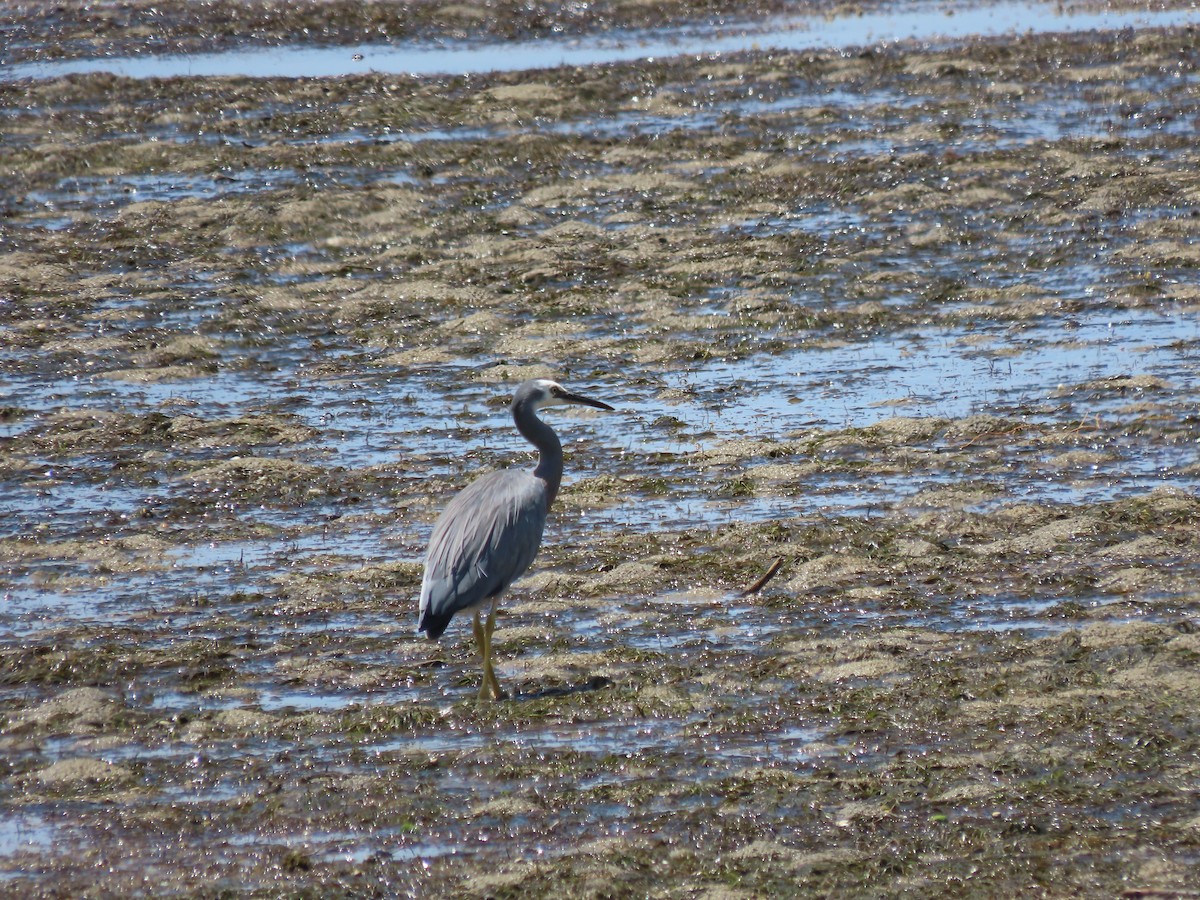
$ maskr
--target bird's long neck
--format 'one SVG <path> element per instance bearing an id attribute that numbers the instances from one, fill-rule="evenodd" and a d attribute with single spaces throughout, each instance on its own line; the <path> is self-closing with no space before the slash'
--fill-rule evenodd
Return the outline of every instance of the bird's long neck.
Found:
<path id="1" fill-rule="evenodd" d="M 514 416 L 518 430 L 539 452 L 539 461 L 534 473 L 535 477 L 542 479 L 547 485 L 547 509 L 548 511 L 560 487 L 563 469 L 563 456 L 561 442 L 552 428 L 531 412 L 524 416 Z"/>

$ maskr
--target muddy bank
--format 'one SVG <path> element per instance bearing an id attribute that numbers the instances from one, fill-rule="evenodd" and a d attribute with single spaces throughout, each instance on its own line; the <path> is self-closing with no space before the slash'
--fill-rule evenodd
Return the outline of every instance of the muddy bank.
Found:
<path id="1" fill-rule="evenodd" d="M 1194 33 L 1184 29 L 842 53 L 762 54 L 434 80 L 376 76 L 337 80 L 71 78 L 3 85 L 2 349 L 0 619 L 0 866 L 5 888 L 26 896 L 210 895 L 721 896 L 1181 892 L 1194 889 L 1200 814 L 1197 804 L 1198 314 L 1193 238 L 1200 211 Z M 476 705 L 478 669 L 461 623 L 438 645 L 413 635 L 421 549 L 443 499 L 482 469 L 528 461 L 504 410 L 513 382 L 552 373 L 621 409 L 554 418 L 568 449 L 568 479 L 535 572 L 506 603 L 496 632 L 498 673 L 514 700 Z M 777 558 L 783 567 L 758 595 L 739 596 Z"/>

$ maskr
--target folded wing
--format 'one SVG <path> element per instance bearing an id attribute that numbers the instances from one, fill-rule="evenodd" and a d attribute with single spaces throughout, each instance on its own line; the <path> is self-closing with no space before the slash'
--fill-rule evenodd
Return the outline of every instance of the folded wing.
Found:
<path id="1" fill-rule="evenodd" d="M 455 613 L 474 607 L 504 592 L 533 562 L 540 544 L 547 515 L 545 483 L 529 472 L 507 470 L 490 473 L 473 482 L 450 502 L 434 528 L 426 558 L 420 602 L 419 629 L 432 638 L 440 637 Z"/>

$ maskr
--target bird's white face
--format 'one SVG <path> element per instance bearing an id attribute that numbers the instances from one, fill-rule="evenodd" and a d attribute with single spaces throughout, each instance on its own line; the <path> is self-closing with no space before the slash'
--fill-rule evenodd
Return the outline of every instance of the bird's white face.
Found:
<path id="1" fill-rule="evenodd" d="M 518 397 L 514 399 L 514 406 L 519 405 L 534 411 L 553 406 L 577 405 L 607 410 L 613 410 L 608 404 L 571 392 L 555 381 L 548 379 L 536 379 L 523 385 L 519 390 Z"/>
<path id="2" fill-rule="evenodd" d="M 569 405 L 570 401 L 566 397 L 568 393 L 559 383 L 549 379 L 539 379 L 535 382 L 540 394 L 534 404 L 535 410 L 553 406 Z"/>

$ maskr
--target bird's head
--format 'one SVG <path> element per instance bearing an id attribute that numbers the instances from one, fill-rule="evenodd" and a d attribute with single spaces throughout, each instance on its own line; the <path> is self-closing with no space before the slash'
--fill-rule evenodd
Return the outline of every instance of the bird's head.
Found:
<path id="1" fill-rule="evenodd" d="M 524 383 L 518 388 L 513 401 L 513 408 L 526 407 L 535 410 L 553 406 L 572 405 L 581 405 L 610 411 L 614 408 L 605 403 L 569 391 L 557 382 L 550 379 L 532 379 Z"/>

